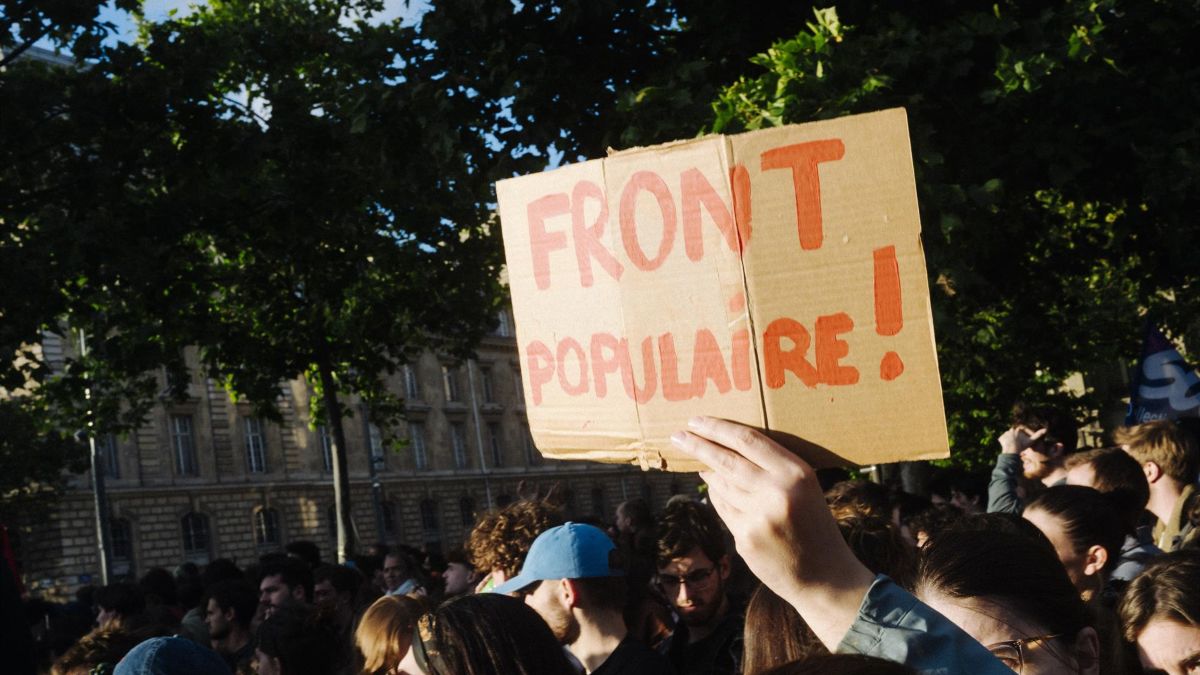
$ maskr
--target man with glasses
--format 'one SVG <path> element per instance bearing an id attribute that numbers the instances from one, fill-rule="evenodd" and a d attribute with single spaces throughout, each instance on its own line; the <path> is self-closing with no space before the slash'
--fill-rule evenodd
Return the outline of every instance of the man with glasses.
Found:
<path id="1" fill-rule="evenodd" d="M 710 509 L 696 502 L 685 501 L 669 504 L 660 521 L 657 549 L 657 583 L 679 617 L 679 623 L 669 641 L 668 652 L 680 675 L 710 675 L 739 673 L 742 651 L 743 617 L 726 593 L 731 566 L 719 520 Z"/>
<path id="2" fill-rule="evenodd" d="M 1075 421 L 1067 414 L 1055 409 L 1043 407 L 1029 407 L 1019 404 L 1014 407 L 1011 426 L 999 439 L 1001 450 L 988 486 L 988 513 L 1020 514 L 1025 506 L 1018 492 L 1018 474 L 1029 480 L 1039 481 L 1047 487 L 1066 483 L 1065 458 L 1076 450 L 1078 433 Z"/>

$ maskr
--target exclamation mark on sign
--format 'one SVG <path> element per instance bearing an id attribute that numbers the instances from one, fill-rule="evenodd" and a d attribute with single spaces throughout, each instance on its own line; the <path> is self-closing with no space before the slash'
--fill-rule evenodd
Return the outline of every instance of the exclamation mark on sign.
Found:
<path id="1" fill-rule="evenodd" d="M 884 336 L 894 336 L 903 328 L 903 320 L 899 271 L 894 245 L 874 250 L 874 289 L 876 328 L 877 334 Z M 901 375 L 904 369 L 904 364 L 901 358 L 896 352 L 888 351 L 883 357 L 880 364 L 880 377 L 886 381 L 891 381 Z"/>

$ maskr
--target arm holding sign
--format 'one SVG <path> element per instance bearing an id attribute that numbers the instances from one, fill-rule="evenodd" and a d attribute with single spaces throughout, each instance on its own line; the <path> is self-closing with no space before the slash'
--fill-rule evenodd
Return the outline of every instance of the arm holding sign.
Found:
<path id="1" fill-rule="evenodd" d="M 876 577 L 857 559 L 841 535 L 823 497 L 813 469 L 807 463 L 751 427 L 703 416 L 689 421 L 689 431 L 673 435 L 673 444 L 711 469 L 700 476 L 708 483 L 710 500 L 734 536 L 738 552 L 763 583 L 796 609 L 828 649 L 876 656 L 903 663 L 924 673 L 1012 673 L 982 646 L 954 624 L 883 576 Z"/>

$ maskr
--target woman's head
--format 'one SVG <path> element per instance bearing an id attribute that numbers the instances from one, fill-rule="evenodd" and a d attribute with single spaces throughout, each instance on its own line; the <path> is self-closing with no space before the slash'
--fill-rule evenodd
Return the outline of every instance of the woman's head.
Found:
<path id="1" fill-rule="evenodd" d="M 877 574 L 885 574 L 903 588 L 911 588 L 916 565 L 915 550 L 905 542 L 899 531 L 887 521 L 874 517 L 852 517 L 838 520 L 838 525 L 843 537 L 850 546 L 856 557 L 871 571 Z"/>
<path id="2" fill-rule="evenodd" d="M 449 601 L 419 619 L 410 650 L 400 666 L 403 672 L 422 672 L 431 675 L 479 675 L 494 673 L 518 675 L 573 675 L 574 671 L 565 656 L 562 648 L 543 619 L 521 600 L 501 594 L 485 593 L 460 597 Z"/>
<path id="3" fill-rule="evenodd" d="M 1035 525 L 1050 541 L 1076 589 L 1088 597 L 1102 588 L 1104 576 L 1116 566 L 1126 534 L 1124 522 L 1110 497 L 1092 488 L 1078 485 L 1059 485 L 1050 488 L 1041 494 L 1026 507 L 1024 517 Z"/>
<path id="4" fill-rule="evenodd" d="M 375 601 L 364 613 L 355 632 L 355 642 L 364 659 L 364 671 L 371 673 L 390 670 L 399 664 L 409 649 L 415 622 L 422 612 L 422 605 L 416 600 L 406 596 L 384 596 Z"/>
<path id="5" fill-rule="evenodd" d="M 1098 673 L 1099 641 L 1088 610 L 1068 578 L 1052 547 L 1039 533 L 1026 531 L 1016 524 L 991 528 L 958 527 L 942 532 L 926 546 L 919 561 L 916 586 L 918 596 L 1012 666 L 1022 661 L 1025 675 L 1044 673 Z M 968 519 L 966 525 L 976 524 L 977 519 Z"/>
<path id="6" fill-rule="evenodd" d="M 255 657 L 257 672 L 261 675 L 320 675 L 336 671 L 341 664 L 342 652 L 340 648 L 341 641 L 337 635 L 336 618 L 332 611 L 324 608 L 311 609 L 305 605 L 299 604 L 276 609 L 259 627 Z"/>
<path id="7" fill-rule="evenodd" d="M 752 675 L 764 672 L 780 664 L 809 659 L 814 656 L 828 654 L 828 649 L 824 646 L 795 609 L 766 586 L 760 585 L 747 605 L 744 624 L 743 672 Z"/>

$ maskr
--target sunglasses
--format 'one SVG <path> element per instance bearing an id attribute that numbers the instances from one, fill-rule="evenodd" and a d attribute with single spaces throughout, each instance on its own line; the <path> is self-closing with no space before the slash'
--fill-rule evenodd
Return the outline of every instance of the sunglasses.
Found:
<path id="1" fill-rule="evenodd" d="M 694 570 L 681 576 L 662 574 L 658 574 L 658 582 L 662 587 L 677 588 L 685 583 L 690 587 L 701 588 L 708 585 L 716 571 L 716 567 L 709 567 Z"/>

